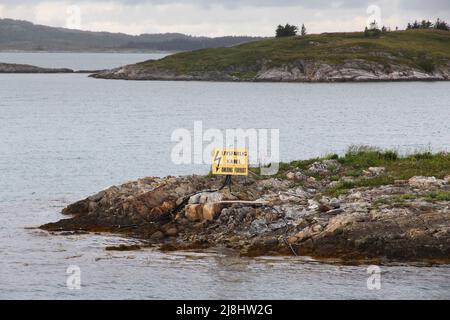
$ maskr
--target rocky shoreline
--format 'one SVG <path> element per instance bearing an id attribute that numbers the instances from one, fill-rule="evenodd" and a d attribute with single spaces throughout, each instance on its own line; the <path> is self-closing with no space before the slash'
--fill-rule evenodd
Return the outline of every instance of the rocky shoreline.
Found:
<path id="1" fill-rule="evenodd" d="M 438 263 L 450 263 L 450 174 L 450 167 L 443 168 L 448 173 L 443 177 L 412 176 L 407 179 L 384 182 L 394 176 L 390 167 L 366 167 L 357 174 L 347 175 L 355 169 L 341 159 L 320 159 L 296 165 L 288 165 L 275 177 L 261 177 L 256 174 L 235 179 L 231 192 L 227 189 L 220 189 L 223 178 L 214 176 L 150 177 L 111 187 L 85 199 L 68 206 L 62 212 L 70 218 L 40 226 L 53 233 L 68 232 L 111 232 L 143 240 L 144 245 L 155 246 L 162 250 L 179 250 L 224 247 L 236 250 L 243 256 L 276 255 L 293 255 L 310 256 L 320 259 L 337 259 L 344 262 L 376 261 L 380 263 L 395 261 L 416 261 Z M 445 164 L 449 162 L 450 156 L 445 154 Z M 116 250 L 127 250 L 123 247 Z"/>
<path id="2" fill-rule="evenodd" d="M 210 71 L 187 73 L 179 73 L 156 66 L 152 66 L 148 60 L 145 64 L 133 64 L 92 74 L 91 77 L 102 79 L 137 80 L 169 80 L 198 81 L 225 81 L 248 82 L 359 82 L 382 81 L 450 81 L 450 61 L 434 67 L 433 71 L 427 72 L 421 69 L 399 64 L 390 64 L 387 68 L 386 64 L 378 63 L 361 59 L 353 59 L 337 64 L 332 64 L 314 61 L 300 60 L 291 63 L 274 66 L 268 61 L 246 66 L 233 66 L 221 71 Z"/>

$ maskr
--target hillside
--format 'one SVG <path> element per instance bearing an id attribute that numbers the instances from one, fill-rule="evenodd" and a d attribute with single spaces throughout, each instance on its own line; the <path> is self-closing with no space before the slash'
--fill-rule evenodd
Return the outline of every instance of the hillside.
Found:
<path id="1" fill-rule="evenodd" d="M 406 31 L 389 32 L 378 37 L 365 37 L 363 33 L 328 33 L 298 37 L 276 38 L 251 42 L 231 47 L 200 50 L 172 55 L 160 60 L 152 60 L 96 74 L 93 76 L 99 78 L 149 80 L 206 80 L 229 81 L 356 81 L 391 80 L 448 80 L 450 76 L 450 32 L 435 30 L 410 30 Z"/>
<path id="2" fill-rule="evenodd" d="M 208 48 L 229 46 L 262 38 L 256 38 L 243 36 L 210 38 L 206 37 L 194 37 L 178 33 L 154 34 L 144 34 L 136 36 L 120 33 L 98 32 L 83 31 L 63 28 L 57 28 L 34 24 L 29 22 L 9 19 L 0 19 L 0 51 L 78 51 L 182 51 Z"/>

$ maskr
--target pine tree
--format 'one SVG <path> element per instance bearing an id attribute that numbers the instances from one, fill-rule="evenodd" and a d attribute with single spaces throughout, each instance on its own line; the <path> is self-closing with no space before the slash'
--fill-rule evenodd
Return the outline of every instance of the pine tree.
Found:
<path id="1" fill-rule="evenodd" d="M 435 29 L 444 30 L 450 31 L 450 25 L 445 22 L 446 21 L 440 20 L 438 17 L 434 25 L 434 27 Z"/>
<path id="2" fill-rule="evenodd" d="M 306 28 L 304 24 L 302 24 L 301 29 L 301 36 L 305 36 L 307 33 L 307 32 Z"/>
<path id="3" fill-rule="evenodd" d="M 364 36 L 367 37 L 369 36 L 369 31 L 367 27 L 367 25 L 364 30 Z"/>

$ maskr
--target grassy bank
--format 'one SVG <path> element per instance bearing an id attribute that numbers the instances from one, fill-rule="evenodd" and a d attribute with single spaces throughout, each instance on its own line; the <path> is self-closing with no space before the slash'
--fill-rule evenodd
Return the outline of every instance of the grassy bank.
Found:
<path id="1" fill-rule="evenodd" d="M 347 60 L 361 59 L 371 62 L 377 62 L 389 69 L 391 64 L 401 64 L 421 69 L 427 72 L 432 72 L 435 67 L 445 61 L 450 59 L 450 32 L 437 30 L 409 30 L 405 31 L 388 32 L 377 37 L 365 37 L 363 32 L 345 33 L 328 33 L 298 37 L 277 38 L 246 43 L 232 47 L 200 50 L 176 54 L 157 61 L 147 61 L 137 65 L 144 68 L 152 66 L 182 74 L 193 74 L 197 72 L 237 70 L 233 75 L 242 79 L 252 78 L 261 64 L 277 66 L 298 60 L 308 60 L 334 64 Z"/>
<path id="2" fill-rule="evenodd" d="M 393 184 L 397 181 L 403 180 L 407 180 L 415 176 L 433 176 L 441 179 L 450 174 L 450 153 L 442 153 L 420 152 L 403 156 L 392 150 L 381 150 L 377 148 L 366 146 L 354 146 L 349 148 L 345 155 L 341 156 L 334 154 L 323 157 L 306 160 L 295 161 L 288 163 L 281 163 L 277 177 L 281 178 L 285 178 L 287 172 L 301 170 L 307 170 L 311 164 L 319 160 L 328 160 L 332 159 L 337 160 L 341 167 L 331 168 L 331 172 L 324 174 L 317 173 L 312 175 L 315 179 L 319 180 L 327 178 L 337 182 L 335 186 L 327 190 L 328 195 L 336 196 L 356 187 L 374 187 L 384 185 Z M 364 177 L 364 173 L 370 167 L 382 167 L 386 170 L 381 174 L 375 177 L 369 179 Z M 429 199 L 447 199 L 449 194 L 430 194 Z M 253 169 L 257 173 L 258 169 Z"/>

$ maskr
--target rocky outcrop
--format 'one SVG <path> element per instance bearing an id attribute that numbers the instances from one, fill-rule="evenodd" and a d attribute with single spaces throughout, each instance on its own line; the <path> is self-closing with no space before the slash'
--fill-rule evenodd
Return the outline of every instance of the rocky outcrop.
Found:
<path id="1" fill-rule="evenodd" d="M 65 68 L 43 68 L 25 64 L 16 64 L 4 63 L 0 63 L 0 73 L 71 73 L 75 72 L 71 69 Z"/>
<path id="2" fill-rule="evenodd" d="M 236 178 L 231 190 L 221 189 L 222 179 L 218 177 L 202 176 L 168 177 L 164 178 L 150 177 L 111 187 L 65 208 L 62 213 L 71 217 L 41 227 L 52 232 L 65 231 L 108 231 L 142 239 L 149 245 L 157 245 L 163 250 L 173 250 L 222 246 L 234 249 L 247 256 L 291 254 L 356 261 L 376 260 L 381 262 L 394 260 L 415 261 L 450 262 L 450 202 L 447 197 L 430 197 L 430 193 L 450 195 L 450 178 L 418 177 L 388 185 L 354 188 L 337 196 L 330 196 L 328 191 L 336 186 L 335 176 L 346 169 L 344 165 L 335 160 L 323 160 L 313 163 L 305 169 L 286 172 L 283 178 L 244 177 Z M 370 167 L 358 178 L 342 176 L 341 181 L 360 179 L 374 179 L 386 173 L 384 167 Z"/>
<path id="3" fill-rule="evenodd" d="M 332 64 L 308 61 L 300 61 L 279 67 L 274 67 L 261 70 L 256 76 L 255 80 L 284 81 L 325 82 L 348 81 L 396 81 L 401 80 L 405 81 L 412 80 L 446 80 L 450 79 L 450 65 L 443 65 L 432 72 L 426 72 L 423 70 L 404 65 L 390 64 L 388 68 L 383 64 L 361 59 L 355 59 L 353 60 L 347 60 L 342 63 L 332 65 Z"/>
<path id="4" fill-rule="evenodd" d="M 439 66 L 434 66 L 433 71 L 425 71 L 417 67 L 387 62 L 383 64 L 368 60 L 360 59 L 351 59 L 340 63 L 332 64 L 318 61 L 304 60 L 298 60 L 287 64 L 275 65 L 270 61 L 260 61 L 254 65 L 238 66 L 232 65 L 223 70 L 193 72 L 184 74 L 152 65 L 148 63 L 131 65 L 126 66 L 93 74 L 91 77 L 107 79 L 142 80 L 190 80 L 213 81 L 257 81 L 280 82 L 333 82 L 356 81 L 426 81 L 450 80 L 450 62 L 442 62 Z M 236 74 L 246 75 L 243 77 Z"/>

